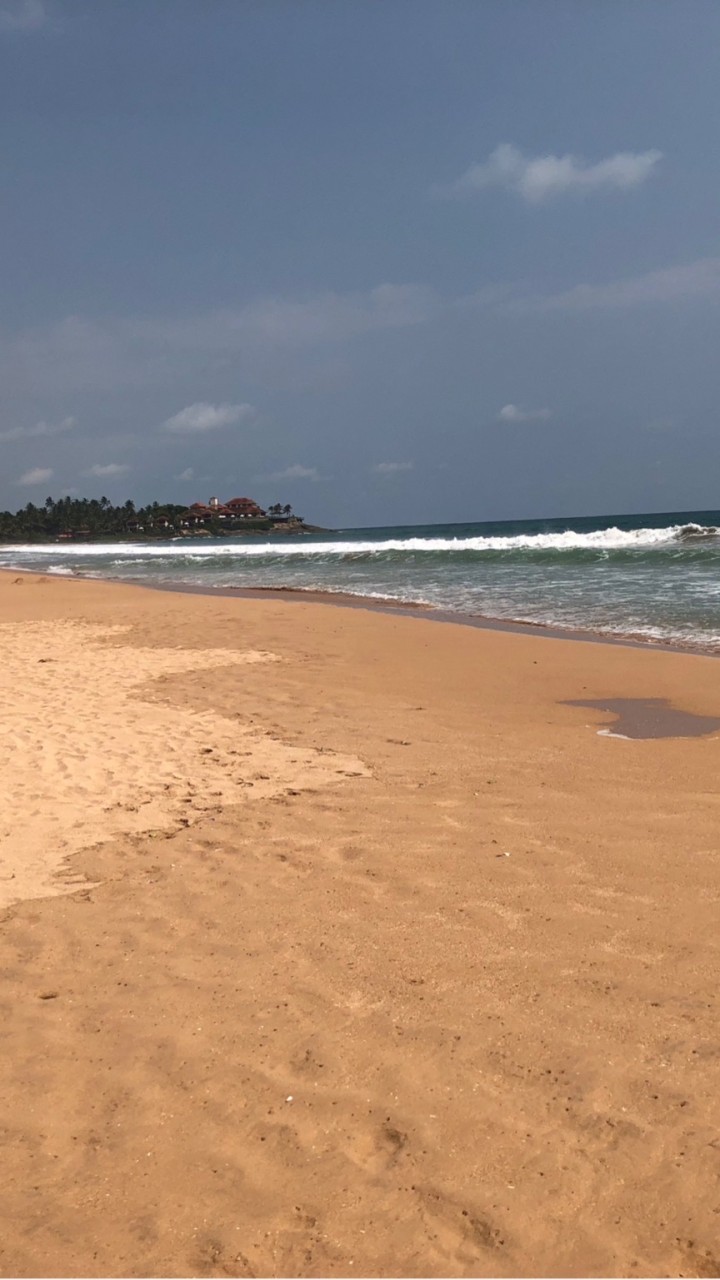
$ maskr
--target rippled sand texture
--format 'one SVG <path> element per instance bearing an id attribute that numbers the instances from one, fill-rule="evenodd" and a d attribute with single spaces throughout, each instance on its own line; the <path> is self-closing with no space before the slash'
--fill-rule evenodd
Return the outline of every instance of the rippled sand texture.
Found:
<path id="1" fill-rule="evenodd" d="M 94 626 L 76 621 L 33 622 L 0 624 L 0 658 L 4 687 L 0 748 L 0 909 L 24 900 L 71 892 L 86 882 L 64 867 L 69 855 L 117 836 L 183 828 L 207 813 L 252 797 L 268 797 L 292 788 L 303 789 L 364 771 L 360 762 L 287 745 L 221 714 L 162 703 L 162 679 L 187 672 L 235 666 L 237 681 L 248 664 L 273 662 L 275 655 L 257 650 L 133 648 L 122 644 L 129 627 Z"/>

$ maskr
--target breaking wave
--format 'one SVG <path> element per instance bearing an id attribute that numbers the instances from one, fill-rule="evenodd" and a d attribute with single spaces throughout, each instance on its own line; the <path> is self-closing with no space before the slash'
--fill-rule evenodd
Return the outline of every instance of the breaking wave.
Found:
<path id="1" fill-rule="evenodd" d="M 170 559 L 180 557 L 185 559 L 265 557 L 377 557 L 392 553 L 432 554 L 503 552 L 642 551 L 720 537 L 720 527 L 691 524 L 624 530 L 617 527 L 587 532 L 568 531 L 502 536 L 448 537 L 399 537 L 382 540 L 366 540 L 355 538 L 345 540 L 315 541 L 298 537 L 297 541 L 250 541 L 246 538 L 223 541 L 182 538 L 154 542 L 70 543 L 61 549 L 57 544 L 24 544 L 0 548 L 0 563 L 18 563 L 18 558 L 66 555 L 72 559 L 101 557 L 119 561 L 156 558 Z"/>

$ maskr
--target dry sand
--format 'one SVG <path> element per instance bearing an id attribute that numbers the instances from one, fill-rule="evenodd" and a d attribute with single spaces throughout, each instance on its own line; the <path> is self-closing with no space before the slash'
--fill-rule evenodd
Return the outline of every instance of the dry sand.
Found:
<path id="1" fill-rule="evenodd" d="M 3 1050 L 0 1060 L 0 1274 L 6 1276 L 717 1275 L 720 1268 L 719 808 L 720 736 L 630 742 L 596 733 L 614 717 L 564 701 L 657 696 L 695 714 L 720 715 L 720 663 L 715 659 L 505 634 L 307 603 L 200 598 L 105 584 L 1 575 L 0 930 Z"/>

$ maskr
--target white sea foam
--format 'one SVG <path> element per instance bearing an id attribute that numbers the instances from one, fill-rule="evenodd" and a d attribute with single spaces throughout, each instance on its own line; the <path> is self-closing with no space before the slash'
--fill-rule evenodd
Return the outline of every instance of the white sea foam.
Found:
<path id="1" fill-rule="evenodd" d="M 696 525 L 675 525 L 670 527 L 623 530 L 616 527 L 583 533 L 572 531 L 503 537 L 435 538 L 409 537 L 377 541 L 353 539 L 311 542 L 301 538 L 294 542 L 229 540 L 221 542 L 189 539 L 165 541 L 114 543 L 71 543 L 61 549 L 58 544 L 22 544 L 0 548 L 2 559 L 46 555 L 80 558 L 103 557 L 118 560 L 158 558 L 176 558 L 197 559 L 227 557 L 236 559 L 258 557 L 348 557 L 381 555 L 389 553 L 465 553 L 469 552 L 607 550 L 640 549 L 671 544 L 693 538 L 718 536 L 718 529 Z"/>
<path id="2" fill-rule="evenodd" d="M 716 570 L 720 551 L 720 527 L 680 522 L 670 526 L 582 531 L 519 533 L 512 536 L 447 536 L 453 529 L 396 530 L 328 533 L 295 539 L 246 537 L 153 539 L 118 542 L 55 542 L 0 546 L 0 567 L 20 571 L 137 580 L 148 584 L 217 589 L 256 587 L 337 593 L 426 605 L 436 609 L 555 628 L 585 631 L 653 643 L 668 643 L 717 651 L 720 647 L 720 587 Z"/>

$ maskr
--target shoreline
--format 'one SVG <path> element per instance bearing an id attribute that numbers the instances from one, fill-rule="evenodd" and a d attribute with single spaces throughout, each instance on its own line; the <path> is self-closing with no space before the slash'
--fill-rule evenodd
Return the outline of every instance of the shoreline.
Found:
<path id="1" fill-rule="evenodd" d="M 261 586 L 247 587 L 217 587 L 178 583 L 148 582 L 130 578 L 93 577 L 79 573 L 63 574 L 3 566 L 0 575 L 18 575 L 36 579 L 45 578 L 67 582 L 96 582 L 190 596 L 201 596 L 232 599 L 275 599 L 286 602 L 314 603 L 389 615 L 412 617 L 433 622 L 458 625 L 484 631 L 636 649 L 647 651 L 681 654 L 686 656 L 716 659 L 720 657 L 720 648 L 704 648 L 700 646 L 652 639 L 629 633 L 625 635 L 574 628 L 562 628 L 556 624 L 533 622 L 453 611 L 421 601 L 399 601 L 389 597 L 376 597 L 342 591 L 320 590 L 314 588 Z"/>
<path id="2" fill-rule="evenodd" d="M 720 647 L 712 649 L 645 638 L 636 634 L 605 633 L 577 628 L 563 628 L 555 624 L 501 618 L 490 615 L 469 614 L 422 602 L 398 601 L 391 598 L 366 596 L 347 592 L 323 591 L 312 588 L 302 588 L 262 586 L 247 588 L 202 587 L 185 584 L 146 584 L 124 579 L 126 585 L 148 586 L 156 589 L 195 595 L 221 596 L 226 598 L 296 600 L 300 602 L 325 604 L 392 615 L 413 617 L 424 620 L 470 627 L 480 630 L 624 647 L 710 658 L 720 658 Z"/>

